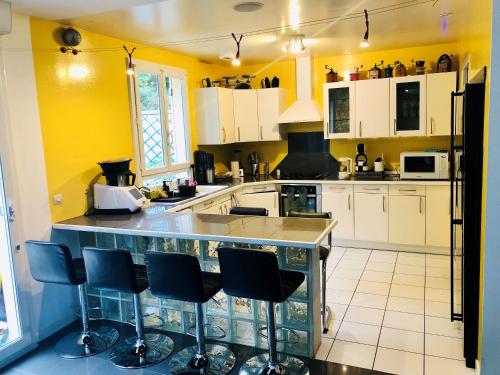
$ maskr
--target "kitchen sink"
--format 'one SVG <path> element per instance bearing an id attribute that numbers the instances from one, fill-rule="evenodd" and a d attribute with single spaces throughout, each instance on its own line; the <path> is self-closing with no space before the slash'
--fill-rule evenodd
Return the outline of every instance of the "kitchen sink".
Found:
<path id="1" fill-rule="evenodd" d="M 203 196 L 219 191 L 228 187 L 227 185 L 197 185 L 196 189 L 197 191 L 197 196 Z"/>

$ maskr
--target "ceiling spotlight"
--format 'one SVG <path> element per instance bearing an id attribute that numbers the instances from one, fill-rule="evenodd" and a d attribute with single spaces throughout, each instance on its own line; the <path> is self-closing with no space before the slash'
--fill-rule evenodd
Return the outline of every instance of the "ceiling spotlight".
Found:
<path id="1" fill-rule="evenodd" d="M 237 51 L 235 56 L 232 60 L 232 65 L 236 66 L 240 66 L 241 65 L 240 56 L 240 44 L 244 34 L 240 35 L 239 39 L 236 37 L 234 33 L 232 33 L 232 36 L 236 43 L 237 47 Z"/>
<path id="2" fill-rule="evenodd" d="M 137 47 L 133 47 L 132 50 L 129 51 L 127 47 L 125 46 L 123 46 L 123 47 L 126 52 L 128 56 L 128 60 L 127 71 L 126 71 L 128 75 L 134 75 L 134 71 L 135 65 L 134 65 L 132 60 L 132 56 L 136 48 Z"/>
<path id="3" fill-rule="evenodd" d="M 369 41 L 368 43 L 369 33 L 369 26 L 368 13 L 366 9 L 364 10 L 365 20 L 366 30 L 364 36 L 364 37 L 360 45 L 361 48 L 365 48 L 369 47 Z"/>
<path id="4" fill-rule="evenodd" d="M 301 35 L 296 35 L 289 40 L 289 42 L 287 50 L 295 54 L 303 52 L 307 49 L 306 48 L 304 44 L 304 35 L 300 34 Z"/>
<path id="5" fill-rule="evenodd" d="M 244 13 L 253 12 L 259 10 L 264 6 L 264 4 L 260 2 L 255 2 L 249 1 L 251 2 L 245 2 L 239 3 L 233 6 L 233 9 L 238 12 L 246 12 Z"/>

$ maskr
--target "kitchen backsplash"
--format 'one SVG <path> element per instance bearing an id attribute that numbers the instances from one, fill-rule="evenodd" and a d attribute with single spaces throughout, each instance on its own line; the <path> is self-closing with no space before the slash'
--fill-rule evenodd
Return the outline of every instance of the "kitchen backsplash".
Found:
<path id="1" fill-rule="evenodd" d="M 375 158 L 384 155 L 385 169 L 391 169 L 390 163 L 399 162 L 399 157 L 401 152 L 410 151 L 417 151 L 425 149 L 449 149 L 449 137 L 445 136 L 437 136 L 435 137 L 411 137 L 389 138 L 367 139 L 342 139 L 330 140 L 330 153 L 336 158 L 344 156 L 354 158 L 356 154 L 356 145 L 359 143 L 364 143 L 366 147 L 366 152 L 368 156 L 368 162 L 371 167 Z M 244 164 L 250 153 L 256 151 L 262 161 L 269 161 L 271 170 L 275 168 L 279 163 L 288 153 L 288 143 L 285 139 L 284 141 L 243 143 L 220 146 L 200 146 L 201 150 L 207 151 L 215 154 L 215 161 L 224 163 L 228 168 L 233 154 L 233 150 L 241 150 L 241 160 Z M 287 132 L 300 132 L 323 131 L 323 124 L 315 124 L 287 125 Z M 244 168 L 249 168 L 245 163 Z"/>

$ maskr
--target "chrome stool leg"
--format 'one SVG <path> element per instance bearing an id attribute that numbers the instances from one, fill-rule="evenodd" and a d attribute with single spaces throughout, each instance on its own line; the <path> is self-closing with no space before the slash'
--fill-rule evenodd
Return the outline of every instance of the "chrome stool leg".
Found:
<path id="1" fill-rule="evenodd" d="M 274 313 L 274 302 L 267 302 L 266 316 L 267 320 L 267 329 L 268 347 L 269 353 L 258 355 L 249 359 L 241 366 L 239 374 L 242 375 L 280 375 L 284 374 L 289 375 L 304 375 L 309 374 L 309 370 L 303 361 L 295 357 L 277 353 L 277 346 L 276 329 Z"/>
<path id="2" fill-rule="evenodd" d="M 184 374 L 194 370 L 200 370 L 200 373 L 213 374 L 219 374 L 221 375 L 229 373 L 235 364 L 235 355 L 229 348 L 223 345 L 209 344 L 205 344 L 205 339 L 202 304 L 200 303 L 195 303 L 196 331 L 196 337 L 197 345 L 183 349 L 173 356 L 169 364 L 169 368 L 172 375 L 180 374 Z"/>
<path id="3" fill-rule="evenodd" d="M 85 357 L 94 355 L 105 351 L 115 344 L 119 338 L 119 334 L 116 329 L 106 325 L 100 325 L 95 327 L 95 329 L 90 329 L 88 313 L 86 283 L 78 285 L 79 299 L 81 312 L 82 326 L 82 331 L 75 331 L 68 334 L 57 342 L 54 349 L 57 354 L 63 358 L 72 359 Z"/>
<path id="4" fill-rule="evenodd" d="M 134 294 L 133 296 L 137 336 L 128 338 L 118 344 L 113 350 L 110 355 L 111 361 L 117 366 L 121 368 L 141 368 L 156 365 L 170 355 L 173 350 L 174 346 L 173 340 L 166 335 L 154 333 L 144 333 L 144 325 L 140 299 L 139 294 Z"/>

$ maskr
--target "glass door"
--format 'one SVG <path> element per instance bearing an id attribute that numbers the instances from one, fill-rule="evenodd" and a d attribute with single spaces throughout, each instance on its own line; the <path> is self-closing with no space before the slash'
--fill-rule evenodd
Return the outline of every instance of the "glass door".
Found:
<path id="1" fill-rule="evenodd" d="M 355 138 L 356 134 L 354 125 L 355 119 L 355 81 L 351 82 L 340 82 L 324 84 L 324 116 L 325 138 Z"/>
<path id="2" fill-rule="evenodd" d="M 391 131 L 391 135 L 398 136 L 426 136 L 426 75 L 420 76 L 412 76 L 391 78 L 391 91 L 390 95 L 391 101 L 390 110 L 393 123 Z"/>
<path id="3" fill-rule="evenodd" d="M 18 203 L 16 176 L 14 172 L 14 165 L 12 144 L 7 124 L 4 79 L 3 75 L 0 75 L 0 368 L 34 347 L 31 300 L 32 295 L 30 286 L 31 278 L 25 254 L 21 249 L 21 221 L 16 219 L 14 202 Z M 2 57 L 0 53 L 0 66 L 2 66 Z"/>

